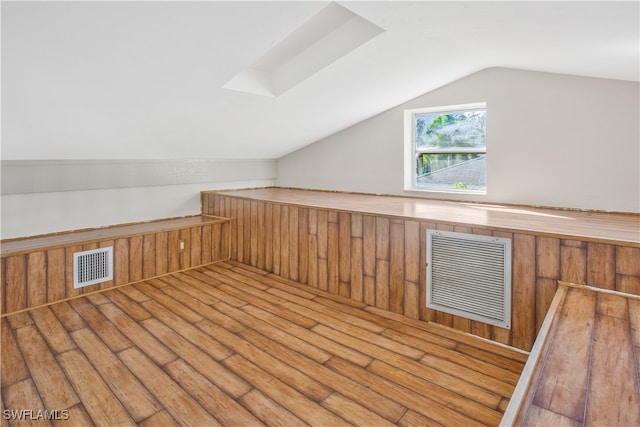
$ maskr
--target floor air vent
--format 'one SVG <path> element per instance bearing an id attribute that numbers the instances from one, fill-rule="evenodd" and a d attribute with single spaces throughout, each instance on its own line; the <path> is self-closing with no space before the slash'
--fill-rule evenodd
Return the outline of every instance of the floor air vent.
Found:
<path id="1" fill-rule="evenodd" d="M 106 247 L 98 249 L 74 253 L 74 288 L 78 288 L 111 280 L 113 279 L 113 247 Z"/>
<path id="2" fill-rule="evenodd" d="M 431 230 L 427 230 L 427 280 L 426 307 L 505 328 L 510 328 L 511 310 L 511 240 L 489 236 Z"/>

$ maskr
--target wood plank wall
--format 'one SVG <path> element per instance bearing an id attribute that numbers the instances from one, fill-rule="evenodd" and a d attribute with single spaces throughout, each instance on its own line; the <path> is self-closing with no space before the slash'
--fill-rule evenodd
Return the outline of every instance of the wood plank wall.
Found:
<path id="1" fill-rule="evenodd" d="M 3 255 L 1 260 L 0 281 L 0 311 L 2 315 L 130 283 L 218 261 L 229 259 L 230 247 L 229 235 L 230 229 L 229 221 L 219 221 L 206 224 L 162 231 L 162 223 L 158 223 L 158 231 L 152 231 L 142 234 L 118 237 L 85 244 L 61 245 L 14 255 Z M 75 289 L 73 277 L 73 256 L 75 252 L 113 246 L 114 268 L 114 279 L 110 281 Z M 185 241 L 185 250 L 179 250 L 179 241 Z"/>
<path id="2" fill-rule="evenodd" d="M 231 258 L 290 279 L 412 318 L 435 322 L 525 350 L 530 350 L 557 288 L 557 280 L 580 284 L 585 284 L 640 295 L 640 248 L 551 237 L 533 234 L 519 233 L 411 219 L 304 207 L 232 197 L 214 193 L 202 193 L 203 213 L 231 218 Z M 505 329 L 426 308 L 424 303 L 426 292 L 426 229 L 435 229 L 510 238 L 512 242 L 512 330 Z"/>

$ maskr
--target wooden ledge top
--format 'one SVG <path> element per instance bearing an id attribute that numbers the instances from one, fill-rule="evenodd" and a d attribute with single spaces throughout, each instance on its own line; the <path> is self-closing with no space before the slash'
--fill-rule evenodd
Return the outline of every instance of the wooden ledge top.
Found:
<path id="1" fill-rule="evenodd" d="M 595 212 L 532 207 L 435 200 L 396 196 L 388 196 L 277 188 L 267 188 L 227 191 L 206 191 L 202 194 L 213 194 L 285 204 L 389 216 L 484 227 L 506 231 L 542 234 L 556 237 L 640 247 L 640 215 L 636 214 Z"/>
<path id="2" fill-rule="evenodd" d="M 87 244 L 115 238 L 130 237 L 155 232 L 166 231 L 230 221 L 226 218 L 204 215 L 196 215 L 187 217 L 167 219 L 123 225 L 119 225 L 87 230 L 65 232 L 41 236 L 13 239 L 0 242 L 0 257 L 12 256 L 37 250 L 45 250 L 79 244 Z"/>
<path id="3" fill-rule="evenodd" d="M 640 297 L 594 288 L 562 284 L 559 288 L 502 420 L 501 426 L 541 425 L 586 426 L 640 426 L 640 381 L 637 376 L 640 371 Z"/>

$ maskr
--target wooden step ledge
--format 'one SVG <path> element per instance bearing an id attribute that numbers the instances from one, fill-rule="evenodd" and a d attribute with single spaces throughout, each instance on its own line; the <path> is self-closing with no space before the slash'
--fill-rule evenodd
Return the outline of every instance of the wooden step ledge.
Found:
<path id="1" fill-rule="evenodd" d="M 640 370 L 640 297 L 628 294 L 561 282 L 557 292 L 500 425 L 504 426 L 537 425 L 558 425 L 577 426 L 596 425 L 619 426 L 640 425 L 640 381 L 637 374 Z"/>
<path id="2" fill-rule="evenodd" d="M 81 244 L 89 244 L 115 238 L 131 237 L 155 232 L 168 231 L 229 221 L 229 219 L 208 215 L 197 215 L 185 217 L 155 220 L 146 222 L 110 226 L 102 228 L 88 229 L 29 237 L 4 240 L 0 242 L 0 257 L 4 257 L 23 254 L 35 251 L 40 251 Z"/>
<path id="3" fill-rule="evenodd" d="M 139 281 L 228 259 L 230 254 L 230 219 L 204 215 L 194 216 L 118 226 L 6 241 L 2 242 L 2 253 L 0 259 L 0 316 L 18 312 Z M 103 281 L 76 288 L 74 258 L 75 253 L 104 247 L 111 247 L 113 256 L 112 275 Z"/>

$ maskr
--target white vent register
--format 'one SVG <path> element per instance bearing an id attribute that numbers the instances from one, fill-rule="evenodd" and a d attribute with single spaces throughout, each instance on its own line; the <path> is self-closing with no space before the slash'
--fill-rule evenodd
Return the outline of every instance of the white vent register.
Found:
<path id="1" fill-rule="evenodd" d="M 427 230 L 427 274 L 426 307 L 459 316 L 510 329 L 511 311 L 511 240 L 489 236 L 431 230 Z"/>
<path id="2" fill-rule="evenodd" d="M 106 247 L 92 250 L 74 253 L 74 288 L 79 288 L 90 285 L 105 282 L 113 279 L 113 247 Z"/>

